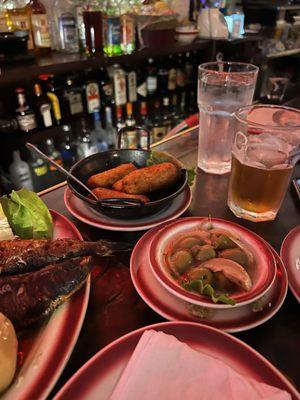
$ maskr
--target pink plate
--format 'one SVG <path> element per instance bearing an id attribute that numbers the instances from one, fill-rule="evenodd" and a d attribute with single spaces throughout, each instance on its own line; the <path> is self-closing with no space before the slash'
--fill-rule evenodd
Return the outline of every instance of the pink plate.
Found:
<path id="1" fill-rule="evenodd" d="M 289 282 L 289 286 L 294 295 L 300 304 L 300 224 L 297 227 L 290 231 L 283 241 L 281 248 L 280 254 L 283 261 L 287 270 Z"/>
<path id="2" fill-rule="evenodd" d="M 296 390 L 280 372 L 266 359 L 248 345 L 226 333 L 204 325 L 182 321 L 180 322 L 167 322 L 155 324 L 132 332 L 116 340 L 100 351 L 83 366 L 66 384 L 59 392 L 53 400 L 108 400 L 116 384 L 128 362 L 141 336 L 145 330 L 150 329 L 161 331 L 174 336 L 197 351 L 218 358 L 229 365 L 241 374 L 287 391 L 291 394 L 293 400 L 300 399 L 299 395 Z"/>
<path id="3" fill-rule="evenodd" d="M 9 389 L 2 395 L 1 400 L 22 400 L 45 399 L 49 394 L 62 372 L 72 352 L 77 340 L 85 315 L 89 297 L 90 283 L 89 277 L 85 285 L 67 301 L 51 314 L 52 315 L 40 325 L 31 330 L 25 331 L 19 341 L 19 351 L 22 356 L 20 359 L 21 364 L 17 372 L 13 382 Z M 82 240 L 80 233 L 72 223 L 65 217 L 52 210 L 51 212 L 54 223 L 54 238 L 72 238 Z"/>
<path id="4" fill-rule="evenodd" d="M 237 301 L 235 306 L 222 303 L 215 304 L 208 297 L 196 293 L 190 292 L 181 287 L 170 274 L 165 262 L 165 254 L 180 237 L 187 233 L 191 233 L 202 228 L 207 218 L 197 217 L 188 217 L 177 220 L 170 224 L 161 228 L 154 236 L 150 248 L 150 265 L 155 276 L 164 287 L 174 295 L 184 300 L 197 305 L 220 309 L 225 309 L 235 307 L 239 307 L 253 302 L 262 297 L 265 292 L 271 287 L 275 279 L 276 273 L 276 263 L 272 253 L 269 248 L 259 236 L 237 224 L 226 220 L 214 218 L 210 219 L 214 228 L 229 231 L 240 239 L 247 247 L 254 256 L 256 263 L 256 268 L 252 268 L 249 272 L 253 284 L 252 289 L 248 292 L 238 291 L 230 296 Z"/>
<path id="5" fill-rule="evenodd" d="M 169 206 L 155 214 L 147 217 L 135 219 L 125 220 L 111 218 L 105 215 L 95 211 L 74 195 L 69 188 L 66 189 L 64 197 L 64 201 L 67 209 L 74 217 L 83 222 L 94 227 L 112 231 L 138 231 L 147 230 L 163 223 L 177 218 L 185 212 L 190 205 L 192 197 L 191 191 L 188 186 L 179 196 L 175 198 Z"/>
<path id="6" fill-rule="evenodd" d="M 131 277 L 136 290 L 149 307 L 168 320 L 181 320 L 186 321 L 199 322 L 230 332 L 238 332 L 250 329 L 262 324 L 271 318 L 280 308 L 286 296 L 288 285 L 286 272 L 282 262 L 277 253 L 270 247 L 276 260 L 277 266 L 276 278 L 272 286 L 266 294 L 257 302 L 236 308 L 222 309 L 214 309 L 207 307 L 193 305 L 175 296 L 165 289 L 156 279 L 151 269 L 149 259 L 149 250 L 152 239 L 156 233 L 160 228 L 158 227 L 146 233 L 138 242 L 134 249 L 131 257 L 130 266 Z"/>

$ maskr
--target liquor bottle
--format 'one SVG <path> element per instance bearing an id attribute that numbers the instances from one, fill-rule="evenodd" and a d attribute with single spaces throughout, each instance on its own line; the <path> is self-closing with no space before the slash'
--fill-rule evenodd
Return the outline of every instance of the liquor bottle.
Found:
<path id="1" fill-rule="evenodd" d="M 98 153 L 97 142 L 97 137 L 95 132 L 94 131 L 92 136 L 91 132 L 87 126 L 85 119 L 81 118 L 81 132 L 79 136 L 79 139 L 77 149 L 77 155 L 78 159 L 81 159 L 93 154 Z M 95 115 L 96 112 L 95 111 L 93 115 Z"/>
<path id="2" fill-rule="evenodd" d="M 16 109 L 16 118 L 18 122 L 19 128 L 21 131 L 28 132 L 33 130 L 37 128 L 36 116 L 32 108 L 28 105 L 27 106 L 24 90 L 23 88 L 16 88 L 15 91 L 17 98 L 17 102 L 18 106 Z"/>
<path id="3" fill-rule="evenodd" d="M 173 127 L 179 124 L 184 118 L 180 108 L 178 104 L 178 98 L 177 94 L 173 94 L 171 100 L 171 110 L 170 108 L 171 116 L 171 123 L 172 127 Z"/>
<path id="4" fill-rule="evenodd" d="M 168 88 L 169 72 L 167 68 L 163 65 L 161 65 L 157 72 L 158 88 L 158 92 L 162 94 L 166 94 L 168 92 Z"/>
<path id="5" fill-rule="evenodd" d="M 110 148 L 115 148 L 116 146 L 117 138 L 117 134 L 115 128 L 113 127 L 112 120 L 112 111 L 111 107 L 107 107 L 109 106 L 105 107 L 105 129 L 108 146 Z"/>
<path id="6" fill-rule="evenodd" d="M 130 149 L 133 148 L 138 148 L 139 142 L 139 138 L 136 130 L 135 129 L 136 122 L 133 116 L 132 103 L 128 102 L 126 105 L 126 110 L 127 116 L 125 122 L 126 127 L 127 127 L 125 140 L 126 146 L 126 147 Z"/>
<path id="7" fill-rule="evenodd" d="M 47 97 L 43 95 L 42 90 L 40 84 L 35 84 L 34 86 L 35 100 L 36 118 L 37 116 L 38 125 L 42 128 L 51 127 L 53 124 L 51 112 L 51 104 Z"/>
<path id="8" fill-rule="evenodd" d="M 34 151 L 30 149 L 30 155 L 29 164 L 33 185 L 34 191 L 38 192 L 42 190 L 43 190 L 51 185 L 51 174 L 48 167 L 47 163 Z"/>
<path id="9" fill-rule="evenodd" d="M 86 51 L 86 41 L 85 28 L 83 16 L 83 4 L 82 0 L 74 0 L 73 2 L 75 7 L 76 23 L 78 34 L 79 49 L 82 53 Z"/>
<path id="10" fill-rule="evenodd" d="M 87 0 L 83 7 L 83 16 L 85 36 L 85 41 L 86 45 L 85 50 L 87 54 L 93 54 L 102 52 L 103 43 L 102 22 L 102 17 L 101 6 L 98 0 Z"/>
<path id="11" fill-rule="evenodd" d="M 72 137 L 72 130 L 70 125 L 68 124 L 64 124 L 63 126 L 62 124 L 63 137 L 64 135 L 63 141 L 60 148 L 61 153 L 64 167 L 68 170 L 73 166 L 76 161 L 76 144 L 73 142 Z"/>
<path id="12" fill-rule="evenodd" d="M 9 16 L 12 26 L 12 31 L 26 31 L 29 36 L 28 40 L 27 45 L 28 50 L 34 50 L 34 44 L 32 32 L 31 20 L 30 15 L 31 17 L 31 11 L 30 2 L 21 4 L 13 1 L 11 2 L 7 2 L 6 6 L 8 10 Z"/>
<path id="13" fill-rule="evenodd" d="M 27 162 L 26 162 L 21 159 L 20 152 L 19 150 L 15 150 L 14 152 L 13 150 L 13 161 L 9 168 L 9 172 L 10 178 L 13 183 L 14 184 L 16 189 L 22 189 L 20 188 L 25 187 L 28 189 L 32 191 L 33 190 L 32 177 L 31 179 L 30 169 Z"/>
<path id="14" fill-rule="evenodd" d="M 83 113 L 83 105 L 81 93 L 81 89 L 76 86 L 75 81 L 76 78 L 74 76 L 70 76 L 66 78 L 66 86 L 63 92 L 63 96 L 65 101 L 66 107 L 66 115 L 64 115 L 65 119 L 68 119 L 68 117 L 79 114 Z"/>
<path id="15" fill-rule="evenodd" d="M 138 100 L 143 101 L 145 101 L 147 97 L 147 87 L 146 76 L 145 72 L 141 69 L 140 68 L 137 72 L 137 94 Z"/>
<path id="16" fill-rule="evenodd" d="M 185 61 L 184 68 L 186 79 L 186 83 L 188 86 L 194 83 L 194 68 L 190 58 L 190 54 L 188 51 L 185 56 Z"/>
<path id="17" fill-rule="evenodd" d="M 147 130 L 150 134 L 150 144 L 152 143 L 151 136 L 152 124 L 148 117 L 147 104 L 146 102 L 141 102 L 140 105 L 140 126 L 146 130 L 141 132 L 140 133 L 139 144 L 140 148 L 145 148 L 147 147 L 148 139 Z"/>
<path id="18" fill-rule="evenodd" d="M 1 2 L 0 7 L 0 32 L 3 33 L 10 32 L 13 30 L 13 26 L 7 7 L 7 2 Z"/>
<path id="19" fill-rule="evenodd" d="M 127 73 L 127 87 L 128 101 L 132 103 L 136 101 L 137 99 L 137 79 L 136 72 L 132 70 L 131 71 Z"/>
<path id="20" fill-rule="evenodd" d="M 102 106 L 109 106 L 115 103 L 114 96 L 114 92 L 113 83 L 106 70 L 104 67 L 100 67 L 99 73 L 100 79 L 99 77 L 100 90 L 100 94 L 101 102 Z"/>
<path id="21" fill-rule="evenodd" d="M 123 118 L 122 106 L 117 106 L 116 111 L 116 125 L 117 131 L 118 131 L 126 126 L 125 122 Z"/>
<path id="22" fill-rule="evenodd" d="M 62 117 L 61 112 L 60 101 L 58 95 L 58 90 L 56 86 L 56 83 L 54 79 L 54 75 L 51 75 L 43 74 L 39 76 L 39 80 L 40 80 L 43 87 L 46 92 L 47 96 L 51 103 L 54 120 L 54 121 L 56 125 L 60 125 L 61 123 Z"/>
<path id="23" fill-rule="evenodd" d="M 169 55 L 169 60 L 168 65 L 169 63 L 168 76 L 168 91 L 172 93 L 176 90 L 177 80 L 177 73 L 176 69 L 174 65 L 175 64 L 174 61 L 173 55 Z"/>
<path id="24" fill-rule="evenodd" d="M 45 7 L 40 0 L 31 0 L 31 22 L 33 34 L 35 49 L 39 51 L 49 51 L 51 47 L 50 31 L 49 29 L 48 20 Z"/>
<path id="25" fill-rule="evenodd" d="M 56 0 L 54 4 L 54 19 L 56 35 L 57 50 L 66 53 L 75 53 L 79 51 L 78 32 L 76 21 L 76 10 L 74 4 L 69 0 Z"/>
<path id="26" fill-rule="evenodd" d="M 103 49 L 104 53 L 108 56 L 117 56 L 122 54 L 121 43 L 121 33 L 120 10 L 119 3 L 115 0 L 106 0 L 104 4 L 103 27 L 103 38 L 104 42 L 103 45 Z"/>
<path id="27" fill-rule="evenodd" d="M 135 49 L 135 21 L 134 16 L 130 13 L 132 6 L 127 0 L 123 0 L 121 3 L 121 13 L 120 17 L 121 31 L 121 49 L 123 54 L 132 54 Z"/>
<path id="28" fill-rule="evenodd" d="M 116 106 L 121 105 L 125 105 L 127 101 L 126 88 L 126 76 L 124 70 L 117 64 L 116 63 L 113 67 L 112 72 L 113 81 L 114 93 L 114 98 Z"/>
<path id="29" fill-rule="evenodd" d="M 186 85 L 186 76 L 185 72 L 181 53 L 179 53 L 178 56 L 178 60 L 176 70 L 176 87 L 180 89 L 183 89 Z"/>
<path id="30" fill-rule="evenodd" d="M 167 133 L 165 123 L 161 116 L 160 105 L 160 101 L 156 100 L 154 104 L 154 110 L 152 122 L 153 123 L 151 135 L 153 143 L 154 142 L 156 142 L 162 139 L 166 134 Z"/>
<path id="31" fill-rule="evenodd" d="M 148 97 L 152 97 L 156 95 L 157 93 L 157 71 L 155 66 L 154 65 L 154 61 L 151 57 L 149 60 L 148 58 L 147 73 L 146 81 L 147 89 L 147 93 Z"/>
<path id="32" fill-rule="evenodd" d="M 100 93 L 99 86 L 94 76 L 93 72 L 90 69 L 88 72 L 87 70 L 87 75 L 85 85 L 83 86 L 84 92 L 83 97 L 85 98 L 86 108 L 88 113 L 91 114 L 96 110 L 100 109 Z"/>
<path id="33" fill-rule="evenodd" d="M 62 165 L 63 165 L 63 160 L 61 154 L 56 150 L 53 139 L 52 138 L 48 138 L 44 144 L 44 149 L 47 156 L 54 160 L 57 164 Z M 66 178 L 51 164 L 49 164 L 49 182 L 52 186 L 53 185 L 64 180 Z"/>
<path id="34" fill-rule="evenodd" d="M 161 113 L 161 118 L 166 129 L 166 135 L 170 129 L 171 131 L 172 123 L 172 115 L 170 109 L 170 104 L 169 97 L 165 96 L 164 98 L 163 96 L 163 105 Z"/>

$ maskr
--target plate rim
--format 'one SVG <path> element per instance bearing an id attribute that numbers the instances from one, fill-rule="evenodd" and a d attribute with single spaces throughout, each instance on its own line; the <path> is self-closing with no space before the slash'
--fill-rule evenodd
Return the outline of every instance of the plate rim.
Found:
<path id="1" fill-rule="evenodd" d="M 165 321 L 167 322 L 162 322 L 144 326 L 128 333 L 115 340 L 100 350 L 83 365 L 65 384 L 54 397 L 53 400 L 59 400 L 63 398 L 64 392 L 67 389 L 76 381 L 80 374 L 88 368 L 104 354 L 108 352 L 116 345 L 126 341 L 131 337 L 150 329 L 155 330 L 165 326 L 193 326 L 195 329 L 212 331 L 216 334 L 227 337 L 230 340 L 234 342 L 237 346 L 242 347 L 251 353 L 276 374 L 277 376 L 289 389 L 295 399 L 300 399 L 300 396 L 297 390 L 283 374 L 266 358 L 256 350 L 246 343 L 232 335 L 219 329 L 195 322 L 179 321 Z"/>

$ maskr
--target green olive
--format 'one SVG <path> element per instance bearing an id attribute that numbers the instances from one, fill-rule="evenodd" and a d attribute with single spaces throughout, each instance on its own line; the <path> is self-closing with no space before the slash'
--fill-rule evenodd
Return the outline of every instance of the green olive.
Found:
<path id="1" fill-rule="evenodd" d="M 178 244 L 181 248 L 187 249 L 191 249 L 193 246 L 198 245 L 204 244 L 204 242 L 201 238 L 190 236 L 192 237 L 186 237 L 180 240 Z"/>
<path id="2" fill-rule="evenodd" d="M 200 245 L 194 245 L 190 250 L 194 257 L 195 256 L 196 256 L 197 253 L 201 250 L 202 246 Z"/>
<path id="3" fill-rule="evenodd" d="M 222 251 L 219 253 L 219 257 L 226 258 L 224 259 L 229 259 L 238 263 L 244 267 L 247 267 L 249 263 L 248 262 L 248 258 L 246 254 L 243 251 L 238 248 L 234 248 L 232 249 L 226 249 Z"/>
<path id="4" fill-rule="evenodd" d="M 202 280 L 204 285 L 206 284 L 210 284 L 212 282 L 213 278 L 213 273 L 208 269 L 204 267 L 199 266 L 192 269 L 188 272 L 188 277 L 191 281 L 194 280 Z"/>
<path id="5" fill-rule="evenodd" d="M 223 234 L 219 235 L 213 234 L 212 237 L 212 242 L 215 248 L 219 250 L 222 250 L 237 247 L 236 243 L 232 240 L 231 240 L 229 236 Z"/>
<path id="6" fill-rule="evenodd" d="M 197 253 L 195 256 L 195 260 L 199 262 L 203 262 L 215 257 L 216 257 L 216 253 L 214 249 L 211 245 L 205 245 L 201 247 L 201 248 Z"/>
<path id="7" fill-rule="evenodd" d="M 170 260 L 173 272 L 179 275 L 183 274 L 186 270 L 192 266 L 193 262 L 193 258 L 190 252 L 187 250 L 181 249 L 183 250 L 179 250 L 172 254 Z"/>

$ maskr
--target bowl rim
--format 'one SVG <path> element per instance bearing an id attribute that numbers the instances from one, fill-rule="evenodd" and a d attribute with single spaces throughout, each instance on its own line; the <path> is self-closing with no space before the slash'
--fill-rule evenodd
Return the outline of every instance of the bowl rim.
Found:
<path id="1" fill-rule="evenodd" d="M 176 191 L 172 193 L 167 196 L 157 200 L 142 204 L 142 206 L 138 205 L 120 205 L 112 204 L 105 207 L 107 209 L 138 209 L 147 208 L 158 205 L 163 202 L 170 200 L 178 196 L 184 189 L 188 184 L 188 173 L 185 168 L 181 168 L 181 173 L 183 176 L 183 180 L 182 184 Z M 150 154 L 153 150 L 139 149 L 112 149 L 104 152 L 100 152 L 93 154 L 78 161 L 71 167 L 70 171 L 71 175 L 75 169 L 82 164 L 88 160 L 94 158 L 95 156 L 104 155 L 110 153 L 134 151 L 134 152 L 138 151 Z M 72 186 L 72 181 L 68 176 L 67 181 L 67 185 L 74 195 L 79 198 L 93 207 L 97 206 L 97 202 L 85 196 L 80 193 Z M 104 170 L 99 172 L 104 172 Z"/>
<path id="2" fill-rule="evenodd" d="M 173 282 L 172 278 L 167 276 L 163 271 L 163 269 L 157 260 L 156 255 L 159 243 L 163 234 L 171 230 L 176 226 L 191 222 L 202 222 L 208 219 L 207 217 L 187 217 L 183 218 L 180 218 L 164 227 L 158 231 L 152 240 L 149 251 L 149 255 L 150 267 L 154 275 L 161 285 L 175 296 L 190 303 L 205 307 L 223 309 L 242 306 L 252 303 L 259 299 L 270 289 L 274 282 L 276 277 L 276 262 L 272 253 L 260 236 L 248 229 L 236 223 L 220 218 L 211 218 L 211 222 L 224 223 L 238 229 L 246 231 L 246 233 L 251 235 L 257 242 L 258 240 L 268 255 L 268 268 L 272 267 L 273 271 L 271 271 L 270 277 L 265 285 L 260 290 L 256 290 L 255 296 L 251 296 L 252 290 L 244 295 L 241 299 L 236 298 L 236 304 L 233 306 L 228 304 L 218 303 L 213 303 L 213 301 L 206 296 L 190 292 L 182 288 L 177 284 Z"/>

